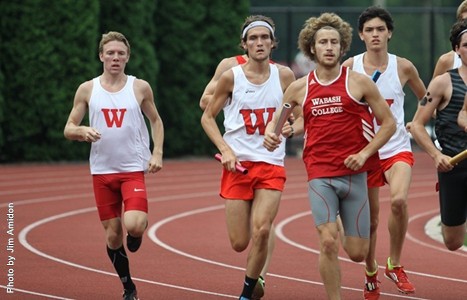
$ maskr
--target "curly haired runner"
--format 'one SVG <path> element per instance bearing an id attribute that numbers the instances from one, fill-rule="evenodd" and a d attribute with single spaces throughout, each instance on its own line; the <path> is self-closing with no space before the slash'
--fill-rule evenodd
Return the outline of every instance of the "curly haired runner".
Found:
<path id="1" fill-rule="evenodd" d="M 305 138 L 303 158 L 308 175 L 309 200 L 320 242 L 319 270 L 329 299 L 341 299 L 341 276 L 338 257 L 339 245 L 339 235 L 337 221 L 338 212 L 342 220 L 345 236 L 343 240 L 343 248 L 353 261 L 362 262 L 368 254 L 370 229 L 370 217 L 367 188 L 367 171 L 374 169 L 379 163 L 377 152 L 389 139 L 395 131 L 395 122 L 390 110 L 373 81 L 368 77 L 340 65 L 340 60 L 350 47 L 352 32 L 351 26 L 334 13 L 324 13 L 318 17 L 313 17 L 307 20 L 299 36 L 299 48 L 306 56 L 317 63 L 316 69 L 305 76 L 292 83 L 284 95 L 283 103 L 302 107 L 304 122 Z M 279 112 L 266 128 L 264 146 L 270 151 L 275 151 L 282 140 L 272 131 L 278 120 Z M 372 118 L 369 107 L 381 125 L 380 130 L 374 135 Z"/>
<path id="2" fill-rule="evenodd" d="M 143 234 L 147 226 L 148 201 L 143 172 L 156 173 L 162 168 L 162 153 L 164 137 L 163 124 L 155 105 L 152 90 L 148 82 L 125 74 L 125 67 L 130 57 L 130 44 L 124 35 L 118 32 L 109 32 L 102 35 L 99 47 L 99 57 L 103 65 L 103 74 L 80 85 L 76 92 L 72 109 L 64 130 L 66 139 L 91 142 L 90 165 L 96 203 L 100 219 L 105 231 L 108 255 L 124 287 L 123 300 L 138 300 L 136 288 L 130 276 L 129 261 L 123 243 L 123 226 L 127 232 L 127 249 L 132 252 L 139 250 Z M 154 147 L 151 155 L 149 133 L 141 110 L 149 120 Z M 88 109 L 90 126 L 80 125 Z M 122 223 L 122 206 L 125 210 Z"/>

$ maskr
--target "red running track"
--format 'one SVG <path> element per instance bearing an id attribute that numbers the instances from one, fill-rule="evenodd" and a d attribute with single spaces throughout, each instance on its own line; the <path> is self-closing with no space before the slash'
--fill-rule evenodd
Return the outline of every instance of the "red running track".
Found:
<path id="1" fill-rule="evenodd" d="M 0 299 L 121 299 L 122 286 L 115 275 L 105 251 L 104 236 L 94 205 L 91 181 L 87 164 L 28 165 L 0 166 Z M 213 159 L 198 160 L 167 160 L 161 173 L 147 176 L 150 224 L 141 249 L 136 253 L 129 253 L 132 273 L 141 299 L 237 299 L 242 287 L 246 253 L 236 253 L 230 248 L 224 222 L 223 202 L 218 196 L 219 178 L 222 166 Z M 436 173 L 431 159 L 423 153 L 417 153 L 409 199 L 410 222 L 402 259 L 410 279 L 416 286 L 416 293 L 410 297 L 398 293 L 394 284 L 380 275 L 382 295 L 380 299 L 467 299 L 467 253 L 461 250 L 454 252 L 447 251 L 441 243 L 427 236 L 424 229 L 427 222 L 438 215 L 438 199 L 435 191 Z M 277 237 L 276 246 L 267 281 L 265 300 L 286 299 L 326 299 L 317 267 L 318 242 L 307 198 L 306 177 L 301 159 L 288 158 L 286 162 L 288 178 L 276 224 Z M 350 262 L 344 252 L 340 252 L 343 299 L 362 299 L 363 265 Z M 387 218 L 389 207 L 388 188 L 381 189 L 380 227 L 378 233 L 377 256 L 381 275 L 389 251 L 388 244 Z M 8 284 L 14 290 L 7 290 Z"/>

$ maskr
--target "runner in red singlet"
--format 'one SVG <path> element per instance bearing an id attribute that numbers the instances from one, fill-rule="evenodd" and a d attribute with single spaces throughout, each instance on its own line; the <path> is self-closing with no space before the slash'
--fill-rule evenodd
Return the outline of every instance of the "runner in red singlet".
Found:
<path id="1" fill-rule="evenodd" d="M 332 13 L 324 13 L 318 17 L 313 17 L 307 20 L 299 36 L 300 50 L 308 57 L 317 63 L 316 69 L 291 84 L 284 95 L 283 102 L 288 103 L 293 107 L 302 106 L 304 127 L 296 129 L 305 130 L 305 140 L 303 158 L 308 175 L 309 196 L 313 217 L 319 237 L 320 249 L 319 270 L 329 299 L 341 299 L 341 277 L 338 257 L 339 245 L 339 236 L 337 222 L 337 213 L 341 217 L 345 233 L 343 240 L 343 248 L 354 262 L 360 262 L 365 259 L 369 248 L 370 218 L 367 190 L 367 172 L 378 165 L 378 151 L 389 139 L 395 130 L 395 122 L 387 104 L 370 78 L 340 65 L 341 59 L 350 47 L 352 28 L 337 15 Z M 275 151 L 282 139 L 272 132 L 280 113 L 276 113 L 266 130 L 264 145 L 269 151 Z M 382 126 L 375 135 L 369 107 Z"/>

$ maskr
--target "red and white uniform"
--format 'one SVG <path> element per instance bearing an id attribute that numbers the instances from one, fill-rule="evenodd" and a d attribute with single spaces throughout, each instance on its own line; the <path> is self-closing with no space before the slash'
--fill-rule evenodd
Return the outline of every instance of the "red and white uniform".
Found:
<path id="1" fill-rule="evenodd" d="M 405 127 L 404 112 L 404 98 L 405 94 L 399 79 L 397 68 L 397 57 L 392 54 L 388 54 L 388 64 L 386 69 L 380 76 L 376 83 L 377 86 L 382 96 L 387 102 L 396 121 L 396 131 L 389 140 L 379 151 L 379 155 L 382 160 L 396 155 L 401 152 L 411 152 L 412 150 L 409 135 Z M 365 74 L 363 63 L 364 53 L 354 56 L 353 70 L 360 73 Z M 375 132 L 377 132 L 380 127 L 377 123 L 376 119 L 374 119 Z"/>
<path id="2" fill-rule="evenodd" d="M 246 77 L 241 66 L 236 66 L 231 69 L 234 74 L 234 87 L 231 99 L 224 107 L 224 125 L 225 131 L 224 138 L 236 155 L 239 161 L 265 162 L 276 165 L 283 166 L 285 154 L 285 140 L 280 144 L 279 148 L 272 152 L 267 151 L 263 144 L 265 130 L 266 126 L 272 119 L 275 112 L 282 104 L 283 93 L 279 73 L 277 66 L 273 64 L 269 64 L 270 68 L 270 76 L 265 82 L 259 85 L 249 82 Z"/>
<path id="3" fill-rule="evenodd" d="M 151 155 L 149 148 L 149 135 L 140 106 L 136 98 L 133 87 L 135 79 L 135 76 L 127 76 L 127 81 L 124 87 L 120 91 L 113 93 L 107 91 L 101 86 L 99 77 L 93 79 L 93 88 L 89 103 L 89 118 L 90 126 L 97 129 L 101 134 L 101 139 L 91 144 L 90 159 L 91 174 L 103 174 L 144 171 L 147 169 L 149 160 Z"/>
<path id="4" fill-rule="evenodd" d="M 349 155 L 358 153 L 362 149 L 370 142 L 374 135 L 372 120 L 368 105 L 355 99 L 348 91 L 348 68 L 342 66 L 339 76 L 331 82 L 325 84 L 320 82 L 314 70 L 307 75 L 307 88 L 303 104 L 303 111 L 306 135 L 303 156 L 309 181 L 316 178 L 343 176 L 360 173 L 377 168 L 379 163 L 377 154 L 371 156 L 360 170 L 353 171 L 344 165 L 344 161 Z"/>

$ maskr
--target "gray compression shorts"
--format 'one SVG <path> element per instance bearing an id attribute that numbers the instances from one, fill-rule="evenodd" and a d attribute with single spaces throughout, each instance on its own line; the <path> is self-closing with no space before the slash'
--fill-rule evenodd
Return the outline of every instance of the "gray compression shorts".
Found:
<path id="1" fill-rule="evenodd" d="M 335 177 L 312 179 L 308 184 L 309 199 L 315 224 L 317 226 L 327 223 L 335 223 L 337 215 L 340 215 L 346 236 L 365 238 L 369 238 L 370 232 L 370 214 L 367 187 L 367 172 L 352 175 Z"/>

